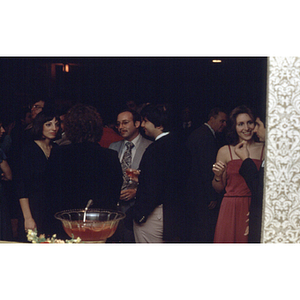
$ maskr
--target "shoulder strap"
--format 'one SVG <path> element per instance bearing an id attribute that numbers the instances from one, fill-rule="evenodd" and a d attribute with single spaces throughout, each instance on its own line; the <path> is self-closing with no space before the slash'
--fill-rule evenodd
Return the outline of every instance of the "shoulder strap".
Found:
<path id="1" fill-rule="evenodd" d="M 260 161 L 262 161 L 263 153 L 264 153 L 264 149 L 265 145 L 263 144 L 262 150 L 261 154 Z"/>
<path id="2" fill-rule="evenodd" d="M 231 160 L 233 160 L 232 155 L 231 149 L 230 145 L 228 145 L 230 154 Z"/>

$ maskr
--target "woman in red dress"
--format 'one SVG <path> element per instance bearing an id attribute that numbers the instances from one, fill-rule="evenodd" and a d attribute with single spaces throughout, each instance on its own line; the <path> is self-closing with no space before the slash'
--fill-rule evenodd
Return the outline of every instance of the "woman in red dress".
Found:
<path id="1" fill-rule="evenodd" d="M 217 192 L 222 192 L 225 188 L 225 193 L 221 205 L 215 232 L 214 243 L 245 243 L 248 241 L 249 223 L 249 210 L 251 199 L 251 193 L 244 179 L 239 173 L 242 161 L 234 152 L 234 147 L 241 142 L 246 143 L 251 158 L 259 170 L 264 154 L 264 145 L 255 141 L 254 135 L 255 119 L 250 109 L 245 106 L 240 106 L 231 111 L 230 118 L 231 125 L 229 134 L 230 140 L 230 144 L 222 147 L 218 152 L 216 162 L 213 166 L 213 171 L 215 175 L 212 184 L 214 188 Z"/>

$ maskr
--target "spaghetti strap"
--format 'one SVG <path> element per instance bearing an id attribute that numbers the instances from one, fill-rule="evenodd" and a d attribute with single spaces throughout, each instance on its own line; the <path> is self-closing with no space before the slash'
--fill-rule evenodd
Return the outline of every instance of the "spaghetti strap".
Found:
<path id="1" fill-rule="evenodd" d="M 231 149 L 230 145 L 228 145 L 230 154 L 231 160 L 233 160 L 232 155 Z"/>
<path id="2" fill-rule="evenodd" d="M 261 154 L 260 161 L 262 161 L 263 153 L 264 153 L 264 149 L 265 145 L 263 144 L 262 150 Z"/>

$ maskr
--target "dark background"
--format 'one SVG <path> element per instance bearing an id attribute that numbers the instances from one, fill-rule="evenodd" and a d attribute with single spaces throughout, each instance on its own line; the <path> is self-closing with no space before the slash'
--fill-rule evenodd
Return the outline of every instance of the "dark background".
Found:
<path id="1" fill-rule="evenodd" d="M 266 91 L 267 57 L 216 57 L 223 61 L 217 64 L 212 62 L 215 57 L 61 57 L 0 57 L 0 89 L 1 113 L 3 121 L 13 119 L 17 111 L 23 106 L 27 106 L 35 99 L 48 97 L 57 102 L 68 100 L 73 103 L 82 102 L 95 105 L 106 122 L 114 121 L 116 113 L 125 106 L 126 100 L 133 100 L 138 103 L 173 103 L 178 112 L 186 105 L 190 106 L 194 114 L 195 120 L 200 123 L 205 121 L 210 109 L 216 106 L 221 106 L 229 112 L 238 105 L 244 104 L 265 115 L 266 107 Z M 65 64 L 69 64 L 69 72 L 64 72 Z"/>

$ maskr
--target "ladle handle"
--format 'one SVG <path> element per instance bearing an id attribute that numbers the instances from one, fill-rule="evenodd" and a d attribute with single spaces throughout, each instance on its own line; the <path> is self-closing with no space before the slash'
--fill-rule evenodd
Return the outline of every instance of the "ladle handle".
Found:
<path id="1" fill-rule="evenodd" d="M 93 204 L 93 201 L 94 200 L 90 199 L 87 204 L 85 208 L 83 219 L 83 222 L 87 221 L 86 220 L 86 213 L 89 207 Z"/>
<path id="2" fill-rule="evenodd" d="M 90 199 L 87 204 L 85 210 L 86 211 L 87 211 L 89 207 L 93 204 L 93 200 L 91 199 Z"/>

